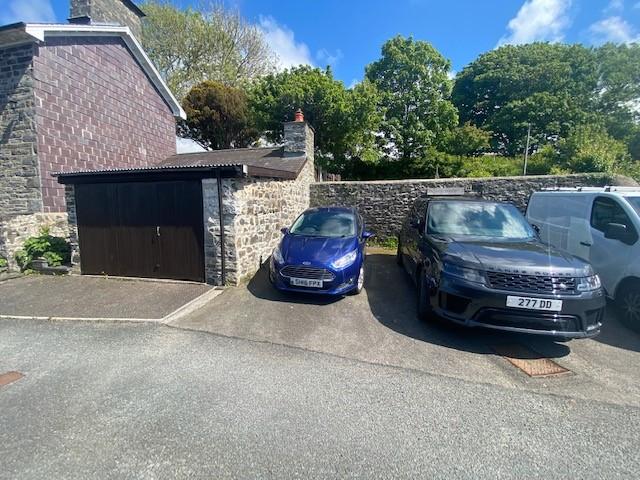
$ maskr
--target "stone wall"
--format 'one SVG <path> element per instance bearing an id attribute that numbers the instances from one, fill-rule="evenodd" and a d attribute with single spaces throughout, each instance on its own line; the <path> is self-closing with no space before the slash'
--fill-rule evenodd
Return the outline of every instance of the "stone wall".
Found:
<path id="1" fill-rule="evenodd" d="M 142 167 L 154 164 L 176 153 L 175 132 L 175 120 L 170 108 L 128 50 L 122 39 L 113 37 L 53 37 L 40 47 L 34 59 L 34 68 L 37 120 L 37 135 L 42 183 L 43 209 L 47 212 L 64 212 L 64 188 L 50 174 L 56 171 L 87 170 L 130 167 Z"/>
<path id="2" fill-rule="evenodd" d="M 223 209 L 223 218 L 225 238 L 225 256 L 226 284 L 235 285 L 252 276 L 269 256 L 281 237 L 280 229 L 291 224 L 299 214 L 309 206 L 309 186 L 314 180 L 314 166 L 312 161 L 307 161 L 297 180 L 288 180 L 255 177 L 222 179 Z M 203 208 L 205 224 L 205 275 L 207 283 L 221 285 L 220 229 L 217 184 L 216 179 L 203 179 Z"/>
<path id="3" fill-rule="evenodd" d="M 29 44 L 0 49 L 0 219 L 4 217 L 34 213 L 42 210 L 42 200 L 40 188 L 40 172 L 37 151 L 33 65 L 34 45 Z"/>
<path id="4" fill-rule="evenodd" d="M 19 215 L 13 216 L 0 221 L 0 257 L 8 259 L 9 270 L 17 270 L 18 266 L 15 260 L 15 253 L 23 247 L 25 241 L 30 237 L 38 235 L 43 227 L 48 227 L 51 235 L 69 239 L 69 230 L 66 213 L 44 213 L 40 212 L 35 214 Z"/>
<path id="5" fill-rule="evenodd" d="M 138 15 L 130 6 L 133 2 L 125 0 L 71 0 L 71 5 L 70 18 L 79 17 L 90 17 L 93 23 L 115 23 L 129 27 L 136 38 L 141 39 L 141 21 Z"/>
<path id="6" fill-rule="evenodd" d="M 356 182 L 337 182 L 315 183 L 311 185 L 311 206 L 325 206 L 334 205 L 355 206 L 363 216 L 369 230 L 376 234 L 382 240 L 396 236 L 402 223 L 415 199 L 425 194 L 428 189 L 442 187 L 460 187 L 480 193 L 484 198 L 511 202 L 524 211 L 531 193 L 546 187 L 600 186 L 609 185 L 638 185 L 633 180 L 625 177 L 603 174 L 576 174 L 577 175 L 478 178 L 423 180 L 374 181 Z"/>

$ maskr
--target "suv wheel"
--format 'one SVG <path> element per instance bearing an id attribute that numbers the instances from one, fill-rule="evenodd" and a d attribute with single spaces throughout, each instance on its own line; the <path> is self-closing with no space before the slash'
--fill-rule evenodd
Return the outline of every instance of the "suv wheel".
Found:
<path id="1" fill-rule="evenodd" d="M 640 331 L 640 285 L 634 284 L 624 288 L 617 299 L 618 301 L 619 308 L 622 314 L 624 323 L 629 327 L 637 331 Z"/>
<path id="2" fill-rule="evenodd" d="M 397 247 L 396 260 L 397 265 L 402 266 L 403 264 L 403 262 L 401 250 L 401 245 L 399 237 L 398 239 L 398 243 Z"/>
<path id="3" fill-rule="evenodd" d="M 419 320 L 424 321 L 428 321 L 432 319 L 433 312 L 429 300 L 429 286 L 426 277 L 421 272 L 419 276 L 417 292 L 417 312 Z"/>

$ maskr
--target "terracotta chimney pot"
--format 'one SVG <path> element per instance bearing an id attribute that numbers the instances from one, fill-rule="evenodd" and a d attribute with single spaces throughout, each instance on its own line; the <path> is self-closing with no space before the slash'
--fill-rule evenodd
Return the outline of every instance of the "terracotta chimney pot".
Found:
<path id="1" fill-rule="evenodd" d="M 295 113 L 294 121 L 297 122 L 304 122 L 304 115 L 301 109 L 299 108 L 298 108 Z"/>

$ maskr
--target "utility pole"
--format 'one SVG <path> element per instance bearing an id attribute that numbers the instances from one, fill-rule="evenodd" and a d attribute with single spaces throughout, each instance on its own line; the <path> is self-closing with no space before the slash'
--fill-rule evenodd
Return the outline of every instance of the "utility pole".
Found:
<path id="1" fill-rule="evenodd" d="M 526 176 L 527 172 L 528 155 L 529 151 L 530 139 L 531 125 L 532 124 L 528 123 L 528 127 L 526 144 L 526 148 L 524 154 L 524 162 L 523 175 Z"/>

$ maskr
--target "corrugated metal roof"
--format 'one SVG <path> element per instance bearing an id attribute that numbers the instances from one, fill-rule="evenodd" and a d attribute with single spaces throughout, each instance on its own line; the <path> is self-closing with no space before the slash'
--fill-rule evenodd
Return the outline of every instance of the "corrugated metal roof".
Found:
<path id="1" fill-rule="evenodd" d="M 164 165 L 160 164 L 141 168 L 142 167 L 113 168 L 109 169 L 91 170 L 87 169 L 81 170 L 54 172 L 51 175 L 55 177 L 64 176 L 64 177 L 86 175 L 117 173 L 138 173 L 151 172 L 166 171 L 183 170 L 214 169 L 224 167 L 242 167 L 242 164 L 232 163 L 207 164 L 186 166 L 176 165 Z"/>

